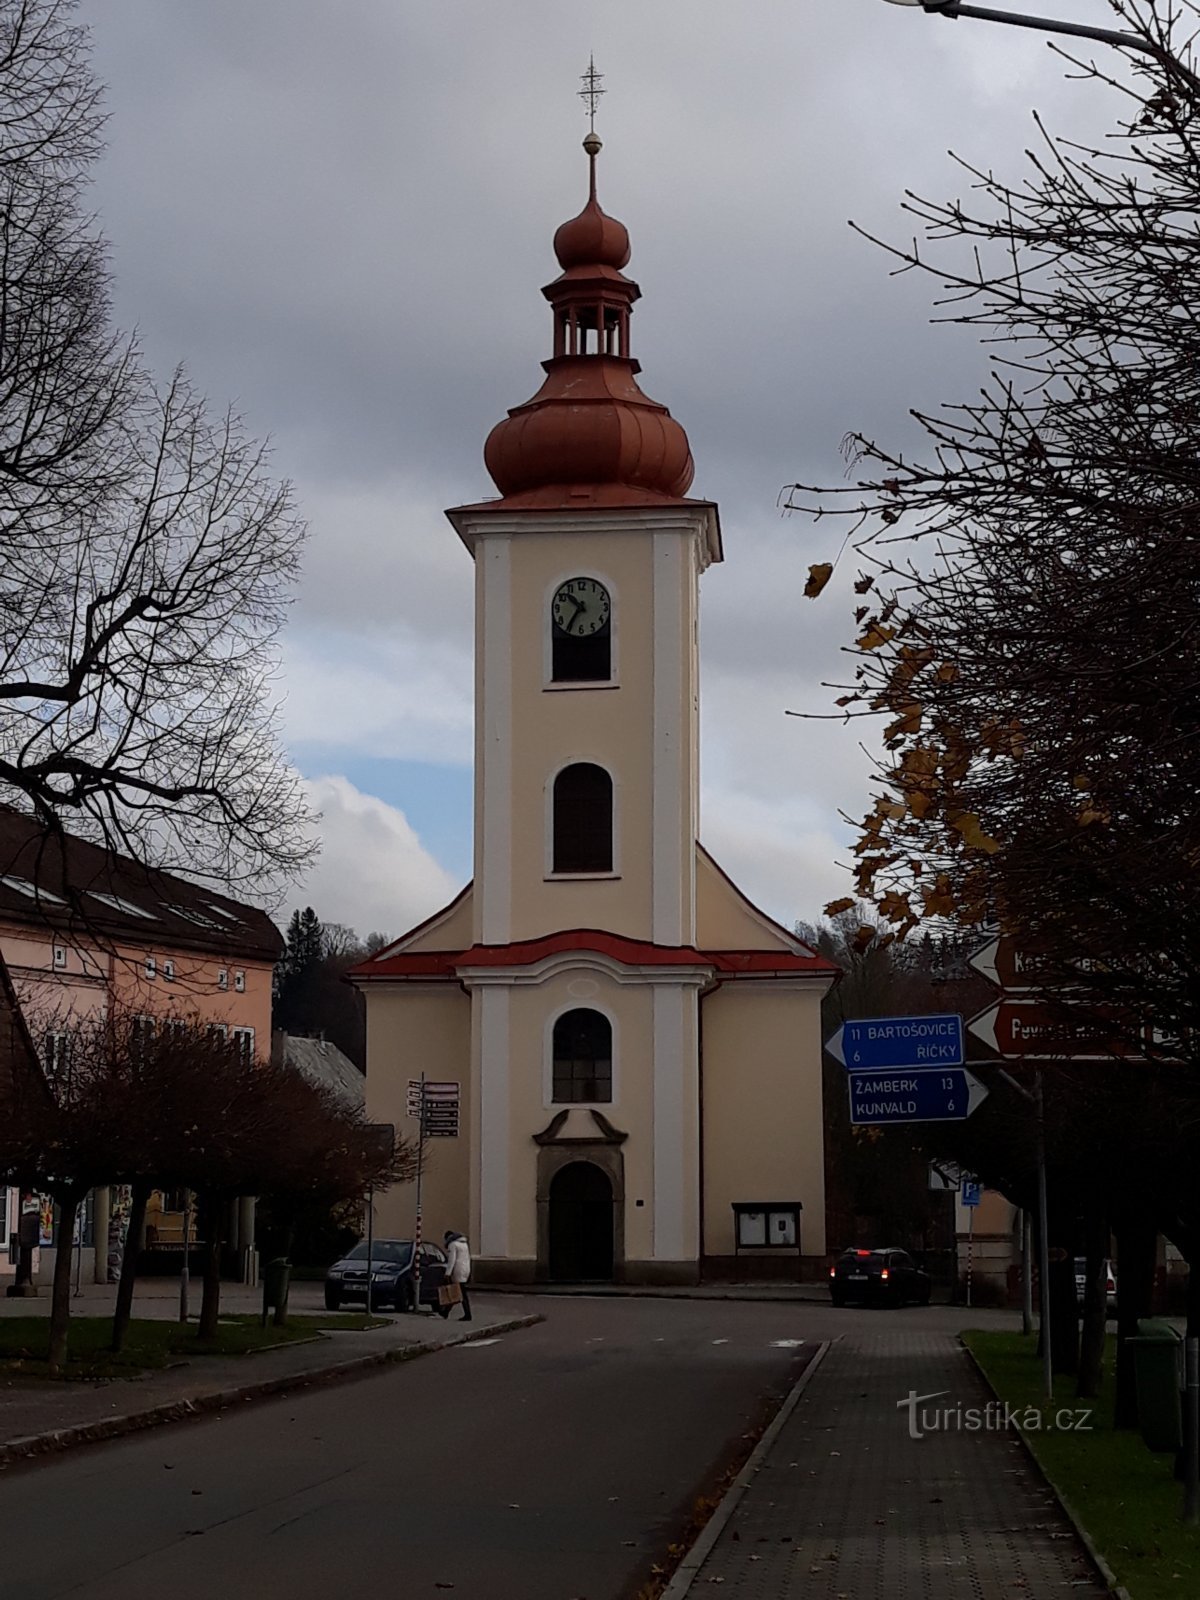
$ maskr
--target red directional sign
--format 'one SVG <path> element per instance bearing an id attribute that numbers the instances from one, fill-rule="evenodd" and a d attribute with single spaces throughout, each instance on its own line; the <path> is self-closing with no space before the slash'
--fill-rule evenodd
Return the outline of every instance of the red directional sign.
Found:
<path id="1" fill-rule="evenodd" d="M 999 935 L 991 939 L 969 958 L 969 965 L 990 981 L 1006 991 L 1018 991 L 1038 988 L 1044 976 L 1037 957 L 1019 949 L 1010 935 Z"/>
<path id="2" fill-rule="evenodd" d="M 1042 1001 L 1016 996 L 1006 996 L 968 1022 L 968 1030 L 1004 1057 L 1021 1060 L 1103 1060 L 1115 1058 L 1141 1059 L 1129 1046 L 1127 1040 L 1114 1036 L 1119 1030 L 1106 1027 L 1103 1020 L 1090 1016 L 1072 1020 L 1056 1013 Z"/>

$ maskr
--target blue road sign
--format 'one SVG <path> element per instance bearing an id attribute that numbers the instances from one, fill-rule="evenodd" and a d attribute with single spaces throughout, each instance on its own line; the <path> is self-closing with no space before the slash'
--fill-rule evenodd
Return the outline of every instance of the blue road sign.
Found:
<path id="1" fill-rule="evenodd" d="M 987 1089 L 964 1068 L 954 1067 L 940 1071 L 894 1069 L 869 1071 L 853 1070 L 848 1075 L 851 1124 L 856 1125 L 880 1125 L 967 1119 L 987 1097 Z"/>
<path id="2" fill-rule="evenodd" d="M 980 1204 L 982 1185 L 978 1180 L 962 1180 L 960 1195 L 961 1204 L 966 1207 L 976 1207 Z"/>
<path id="3" fill-rule="evenodd" d="M 964 1060 L 962 1019 L 959 1014 L 847 1020 L 829 1041 L 828 1050 L 850 1070 L 896 1067 L 927 1068 L 959 1066 Z"/>

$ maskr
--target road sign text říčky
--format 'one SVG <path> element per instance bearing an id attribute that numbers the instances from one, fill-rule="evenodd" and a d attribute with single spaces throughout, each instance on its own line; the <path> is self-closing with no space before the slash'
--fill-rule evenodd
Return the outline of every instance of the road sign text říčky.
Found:
<path id="1" fill-rule="evenodd" d="M 956 1014 L 926 1016 L 870 1018 L 847 1020 L 828 1042 L 829 1051 L 851 1071 L 898 1067 L 925 1069 L 960 1066 L 964 1059 L 962 1017 Z"/>

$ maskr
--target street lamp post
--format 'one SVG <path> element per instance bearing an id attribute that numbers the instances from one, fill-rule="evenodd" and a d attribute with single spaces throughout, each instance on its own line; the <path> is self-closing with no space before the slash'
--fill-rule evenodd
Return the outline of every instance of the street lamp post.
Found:
<path id="1" fill-rule="evenodd" d="M 993 22 L 1063 35 L 1086 38 L 1123 49 L 1133 49 L 1151 57 L 1172 74 L 1182 80 L 1193 94 L 1200 98 L 1200 77 L 1164 47 L 1151 40 L 1129 32 L 1101 28 L 1090 25 L 1033 16 L 962 3 L 955 0 L 888 0 L 893 4 L 921 7 L 924 11 L 953 19 L 962 17 Z"/>

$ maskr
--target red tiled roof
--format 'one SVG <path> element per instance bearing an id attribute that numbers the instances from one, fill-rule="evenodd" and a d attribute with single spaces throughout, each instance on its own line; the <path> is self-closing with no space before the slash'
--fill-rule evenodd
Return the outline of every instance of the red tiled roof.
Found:
<path id="1" fill-rule="evenodd" d="M 355 979 L 454 979 L 464 969 L 526 966 L 561 952 L 575 950 L 605 955 L 626 966 L 685 966 L 710 968 L 727 977 L 836 973 L 836 966 L 819 955 L 767 950 L 702 951 L 693 946 L 665 946 L 595 929 L 574 929 L 554 933 L 536 939 L 494 946 L 474 945 L 463 951 L 400 952 L 360 963 L 348 975 Z"/>

